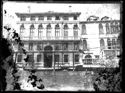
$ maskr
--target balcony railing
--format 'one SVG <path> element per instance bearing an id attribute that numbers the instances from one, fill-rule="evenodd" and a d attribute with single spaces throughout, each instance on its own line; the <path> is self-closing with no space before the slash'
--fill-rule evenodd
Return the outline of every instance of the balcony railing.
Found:
<path id="1" fill-rule="evenodd" d="M 65 36 L 51 36 L 49 37 L 44 36 L 40 37 L 23 37 L 20 39 L 25 40 L 80 40 L 80 36 L 75 37 L 73 36 L 63 37 Z"/>
<path id="2" fill-rule="evenodd" d="M 99 59 L 95 58 L 96 59 L 90 58 L 84 58 L 86 59 L 82 59 L 83 64 L 86 65 L 99 65 Z"/>

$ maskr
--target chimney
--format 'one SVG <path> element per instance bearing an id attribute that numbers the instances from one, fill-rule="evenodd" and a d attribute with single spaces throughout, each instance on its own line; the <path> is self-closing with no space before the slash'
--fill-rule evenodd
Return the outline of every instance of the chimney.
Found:
<path id="1" fill-rule="evenodd" d="M 69 7 L 69 12 L 72 12 L 72 8 L 71 10 L 72 6 L 70 4 Z"/>
<path id="2" fill-rule="evenodd" d="M 28 13 L 32 12 L 31 11 L 31 7 L 29 5 L 28 7 Z"/>

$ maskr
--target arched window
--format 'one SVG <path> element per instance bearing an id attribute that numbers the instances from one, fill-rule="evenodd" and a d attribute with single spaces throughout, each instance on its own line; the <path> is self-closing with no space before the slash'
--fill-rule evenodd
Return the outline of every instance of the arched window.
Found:
<path id="1" fill-rule="evenodd" d="M 84 24 L 82 24 L 82 30 L 81 35 L 83 35 L 87 34 L 86 31 L 86 25 Z"/>
<path id="2" fill-rule="evenodd" d="M 64 38 L 67 38 L 68 36 L 68 25 L 66 23 L 64 26 Z"/>
<path id="3" fill-rule="evenodd" d="M 33 23 L 30 27 L 30 38 L 33 38 L 34 28 L 35 30 Z"/>
<path id="4" fill-rule="evenodd" d="M 25 28 L 23 23 L 20 27 L 20 32 L 24 32 L 23 31 Z"/>
<path id="5" fill-rule="evenodd" d="M 115 21 L 111 22 L 111 34 L 114 34 L 115 32 L 115 22 L 113 22 Z"/>
<path id="6" fill-rule="evenodd" d="M 105 44 L 103 39 L 101 39 L 100 42 L 100 48 L 103 49 L 105 48 Z"/>
<path id="7" fill-rule="evenodd" d="M 49 23 L 46 28 L 47 30 L 47 37 L 50 38 L 51 36 L 51 30 L 52 28 L 50 23 Z"/>
<path id="8" fill-rule="evenodd" d="M 112 42 L 109 37 L 107 40 L 107 43 L 108 49 L 111 49 Z"/>
<path id="9" fill-rule="evenodd" d="M 60 28 L 58 23 L 55 27 L 55 36 L 58 37 L 60 36 Z"/>
<path id="10" fill-rule="evenodd" d="M 110 34 L 111 33 L 110 30 L 109 23 L 106 23 L 106 34 Z"/>
<path id="11" fill-rule="evenodd" d="M 43 35 L 43 27 L 41 23 L 38 27 L 38 38 L 41 38 Z"/>
<path id="12" fill-rule="evenodd" d="M 115 33 L 118 33 L 119 31 L 119 26 L 118 22 L 115 22 Z"/>
<path id="13" fill-rule="evenodd" d="M 99 24 L 99 34 L 104 34 L 103 27 L 103 26 L 100 22 Z"/>
<path id="14" fill-rule="evenodd" d="M 51 29 L 51 25 L 50 22 L 47 26 L 47 29 Z"/>
<path id="15" fill-rule="evenodd" d="M 87 50 L 87 41 L 85 40 L 83 40 L 83 50 Z"/>
<path id="16" fill-rule="evenodd" d="M 92 59 L 91 54 L 90 56 L 89 54 L 85 56 L 85 60 L 84 64 L 92 64 Z"/>
<path id="17" fill-rule="evenodd" d="M 77 38 L 78 36 L 78 25 L 76 23 L 73 28 L 74 32 L 74 37 Z"/>
<path id="18" fill-rule="evenodd" d="M 22 38 L 25 28 L 23 23 L 20 27 L 20 35 Z"/>

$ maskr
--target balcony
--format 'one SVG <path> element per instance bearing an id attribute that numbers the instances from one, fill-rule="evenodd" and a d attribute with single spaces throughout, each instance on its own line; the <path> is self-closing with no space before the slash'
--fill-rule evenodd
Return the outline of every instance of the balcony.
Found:
<path id="1" fill-rule="evenodd" d="M 119 33 L 108 34 L 104 33 L 106 34 L 100 34 L 99 37 L 101 38 L 105 38 L 112 37 L 110 38 L 117 37 L 118 37 Z"/>
<path id="2" fill-rule="evenodd" d="M 48 37 L 44 36 L 40 37 L 41 38 L 37 37 L 31 37 L 33 38 L 29 37 L 22 37 L 21 40 L 39 40 L 37 41 L 46 40 L 80 40 L 80 36 L 77 37 L 71 36 L 66 37 L 62 36 L 57 37 L 53 36 Z"/>
<path id="3" fill-rule="evenodd" d="M 86 59 L 82 59 L 84 65 L 99 65 L 99 59 L 95 58 L 96 59 L 90 58 L 84 58 Z"/>
<path id="4" fill-rule="evenodd" d="M 119 59 L 115 57 L 116 58 L 108 59 L 83 59 L 83 67 L 108 67 L 106 68 L 110 67 L 108 68 L 113 67 L 118 67 L 118 64 L 119 60 L 118 62 Z"/>
<path id="5" fill-rule="evenodd" d="M 40 23 L 45 24 L 49 24 L 47 23 L 55 24 L 59 23 L 62 24 L 69 23 L 67 24 L 72 24 L 79 23 L 79 21 L 77 20 L 43 20 L 45 21 L 41 20 L 37 20 L 39 21 L 17 21 L 17 24 L 24 24 L 22 23 L 27 24 L 42 24 Z"/>

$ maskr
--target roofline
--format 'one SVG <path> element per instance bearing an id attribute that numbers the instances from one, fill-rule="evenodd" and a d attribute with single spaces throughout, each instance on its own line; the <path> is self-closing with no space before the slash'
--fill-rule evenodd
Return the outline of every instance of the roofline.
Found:
<path id="1" fill-rule="evenodd" d="M 82 21 L 78 22 L 81 24 L 86 23 L 103 23 L 117 21 L 115 22 L 120 22 L 120 20 L 109 20 L 103 21 L 105 20 L 100 20 L 98 21 Z"/>
<path id="2" fill-rule="evenodd" d="M 64 16 L 70 16 L 74 15 L 78 16 L 82 13 L 80 12 L 73 12 L 69 13 L 68 12 L 66 13 L 65 13 L 61 12 L 63 13 L 59 12 L 45 12 L 43 13 L 15 13 L 18 17 L 23 16 L 29 16 L 27 17 L 32 16 L 53 16 L 57 15 Z"/>

